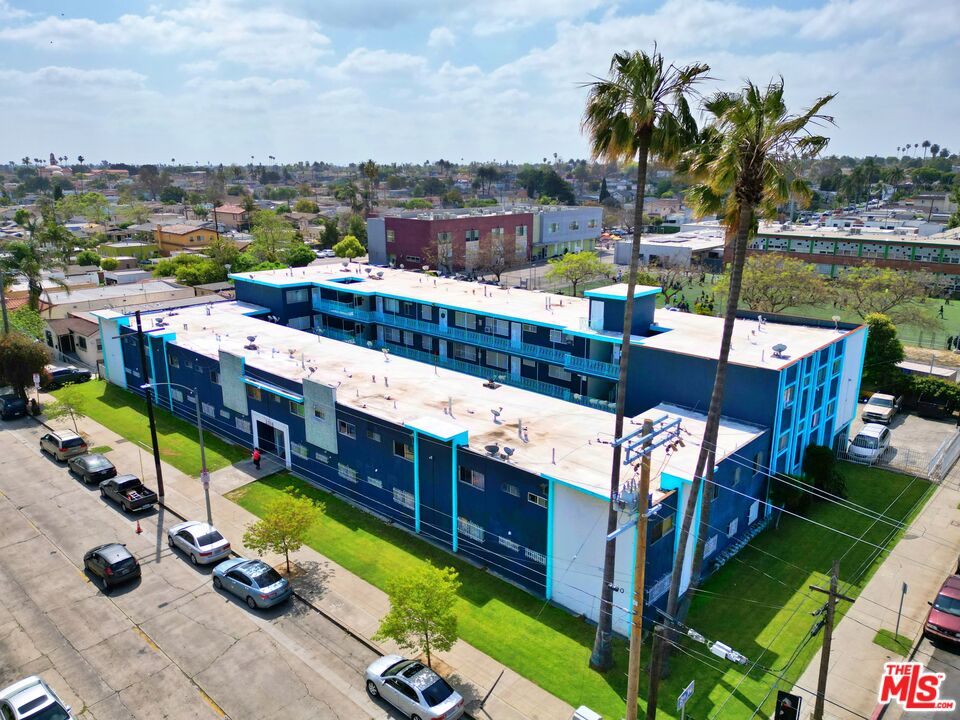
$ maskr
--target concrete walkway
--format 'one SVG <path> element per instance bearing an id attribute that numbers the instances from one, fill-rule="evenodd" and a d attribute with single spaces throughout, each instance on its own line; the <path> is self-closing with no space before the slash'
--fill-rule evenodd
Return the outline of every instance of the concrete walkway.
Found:
<path id="1" fill-rule="evenodd" d="M 573 714 L 572 707 L 463 641 L 458 641 L 450 652 L 433 654 L 435 663 L 468 701 L 468 711 L 476 718 L 498 720 L 568 720 Z M 305 547 L 293 556 L 305 572 L 293 581 L 298 593 L 352 633 L 368 639 L 376 632 L 381 617 L 387 613 L 389 604 L 386 594 L 312 549 Z M 264 458 L 261 470 L 257 471 L 250 460 L 211 473 L 210 496 L 213 522 L 239 553 L 256 558 L 255 553 L 244 549 L 241 540 L 246 527 L 258 518 L 224 497 L 227 492 L 278 470 L 279 466 Z M 105 445 L 113 448 L 106 454 L 121 472 L 140 473 L 148 487 L 156 488 L 153 458 L 150 452 L 88 418 L 79 420 L 79 427 L 91 447 Z M 206 515 L 203 489 L 199 480 L 186 475 L 167 463 L 162 464 L 165 492 L 165 506 L 190 519 L 204 520 Z M 478 705 L 502 671 L 504 675 L 481 710 Z M 404 653 L 390 643 L 379 645 L 384 653 Z M 281 556 L 265 556 L 265 560 L 275 565 L 282 564 Z M 51 425 L 73 429 L 70 423 L 58 422 Z"/>
<path id="2" fill-rule="evenodd" d="M 902 583 L 907 583 L 908 591 L 904 598 L 899 632 L 918 644 L 928 609 L 927 600 L 932 600 L 945 577 L 956 570 L 960 543 L 960 464 L 950 472 L 892 552 L 878 569 L 834 632 L 826 695 L 824 718 L 849 718 L 872 717 L 878 705 L 878 691 L 884 663 L 903 659 L 874 643 L 873 638 L 879 629 L 895 630 Z M 821 652 L 818 652 L 797 682 L 794 691 L 803 696 L 803 717 L 810 717 L 814 708 Z M 899 706 L 894 702 L 887 710 L 885 720 L 900 717 Z M 844 588 L 843 569 L 841 565 L 840 588 Z M 925 663 L 927 658 L 917 655 L 916 661 Z"/>

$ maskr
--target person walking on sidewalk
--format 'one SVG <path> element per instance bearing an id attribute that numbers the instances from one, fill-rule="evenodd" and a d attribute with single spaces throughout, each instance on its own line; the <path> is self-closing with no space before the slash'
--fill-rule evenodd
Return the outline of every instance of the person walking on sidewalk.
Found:
<path id="1" fill-rule="evenodd" d="M 261 467 L 261 454 L 258 447 L 253 449 L 252 456 L 252 460 L 255 467 L 258 471 Z"/>

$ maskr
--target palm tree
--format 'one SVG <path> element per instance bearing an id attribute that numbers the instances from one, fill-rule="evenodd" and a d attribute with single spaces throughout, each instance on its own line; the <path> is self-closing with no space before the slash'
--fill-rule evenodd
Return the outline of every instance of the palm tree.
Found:
<path id="1" fill-rule="evenodd" d="M 635 200 L 635 227 L 628 278 L 617 392 L 614 437 L 621 438 L 623 430 L 634 299 L 641 243 L 640 222 L 643 212 L 648 159 L 651 154 L 665 163 L 673 162 L 696 138 L 696 124 L 689 107 L 688 96 L 693 94 L 697 83 L 707 78 L 708 65 L 694 64 L 682 67 L 667 65 L 655 46 L 651 55 L 641 51 L 616 53 L 611 60 L 608 77 L 588 84 L 589 92 L 582 125 L 589 133 L 593 156 L 611 162 L 637 160 L 637 190 Z M 605 550 L 599 619 L 590 666 L 604 671 L 612 666 L 612 598 L 616 545 L 608 541 Z M 621 448 L 614 446 L 610 486 L 611 501 L 608 516 L 608 534 L 617 528 L 617 511 L 613 499 L 618 495 L 621 465 Z"/>
<path id="2" fill-rule="evenodd" d="M 940 146 L 936 143 L 932 143 L 930 146 L 931 159 L 937 157 L 940 150 Z"/>
<path id="3" fill-rule="evenodd" d="M 69 262 L 69 256 L 74 240 L 73 236 L 61 225 L 46 222 L 38 223 L 34 217 L 25 211 L 17 211 L 14 221 L 29 232 L 26 240 L 20 240 L 6 244 L 7 256 L 0 260 L 0 267 L 8 273 L 21 275 L 26 279 L 28 287 L 28 302 L 30 309 L 38 311 L 40 298 L 44 294 L 43 281 L 48 280 L 62 288 L 69 290 L 64 281 L 51 276 L 44 278 L 44 271 L 51 269 L 63 269 Z"/>
<path id="4" fill-rule="evenodd" d="M 80 178 L 81 184 L 81 193 L 83 193 L 83 180 L 84 176 L 83 171 L 83 164 L 85 159 L 82 155 L 78 155 L 77 160 L 79 165 L 78 174 Z"/>
<path id="5" fill-rule="evenodd" d="M 931 146 L 931 144 L 929 140 L 924 140 L 921 145 L 922 145 L 923 151 L 923 158 L 925 158 L 927 149 Z"/>
<path id="6" fill-rule="evenodd" d="M 778 206 L 793 196 L 808 201 L 812 194 L 809 184 L 795 173 L 796 162 L 816 155 L 827 145 L 829 138 L 813 133 L 814 126 L 834 121 L 819 111 L 835 96 L 831 94 L 819 99 L 807 110 L 797 115 L 789 114 L 783 99 L 784 87 L 782 78 L 761 89 L 750 82 L 738 93 L 718 93 L 704 105 L 712 119 L 702 142 L 691 154 L 684 166 L 699 183 L 689 190 L 688 200 L 699 214 L 718 210 L 725 216 L 729 234 L 736 226 L 726 309 L 714 384 L 698 460 L 678 539 L 667 609 L 668 616 L 677 617 L 681 575 L 693 517 L 704 479 L 712 487 L 714 465 L 730 347 L 739 300 L 746 247 L 759 216 L 774 216 Z M 691 588 L 698 586 L 710 518 L 712 492 L 704 492 L 700 511 L 699 530 L 690 583 Z"/>

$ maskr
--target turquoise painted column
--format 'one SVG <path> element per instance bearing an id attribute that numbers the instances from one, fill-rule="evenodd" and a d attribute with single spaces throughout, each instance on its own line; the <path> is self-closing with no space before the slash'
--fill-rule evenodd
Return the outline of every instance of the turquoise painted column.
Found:
<path id="1" fill-rule="evenodd" d="M 154 359 L 154 350 L 151 336 L 144 334 L 146 342 L 147 357 L 150 367 L 150 381 L 152 385 L 152 391 L 155 405 L 159 405 L 158 394 L 158 389 L 156 384 L 157 380 Z M 146 373 L 146 368 L 143 368 L 141 372 Z"/>
<path id="2" fill-rule="evenodd" d="M 553 567 L 553 554 L 552 550 L 554 523 L 555 502 L 554 501 L 554 482 L 553 478 L 548 478 L 548 518 L 547 531 L 546 564 L 545 599 L 548 600 L 552 599 Z"/>
<path id="3" fill-rule="evenodd" d="M 452 443 L 451 479 L 452 483 L 451 502 L 452 543 L 452 552 L 458 552 L 458 499 L 457 494 L 458 490 L 457 486 L 458 478 L 457 449 L 458 446 L 456 440 Z"/>
<path id="4" fill-rule="evenodd" d="M 419 450 L 419 435 L 416 429 L 413 432 L 414 458 L 414 490 L 415 512 L 415 532 L 420 533 L 421 525 L 420 496 Z"/>

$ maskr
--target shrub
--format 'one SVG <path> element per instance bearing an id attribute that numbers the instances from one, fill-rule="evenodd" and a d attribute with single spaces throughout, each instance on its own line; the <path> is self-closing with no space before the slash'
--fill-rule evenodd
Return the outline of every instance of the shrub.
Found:
<path id="1" fill-rule="evenodd" d="M 819 490 L 842 497 L 846 497 L 846 492 L 844 479 L 837 469 L 836 458 L 833 452 L 829 447 L 818 445 L 811 445 L 806 448 L 803 459 L 802 469 L 807 482 Z"/>

